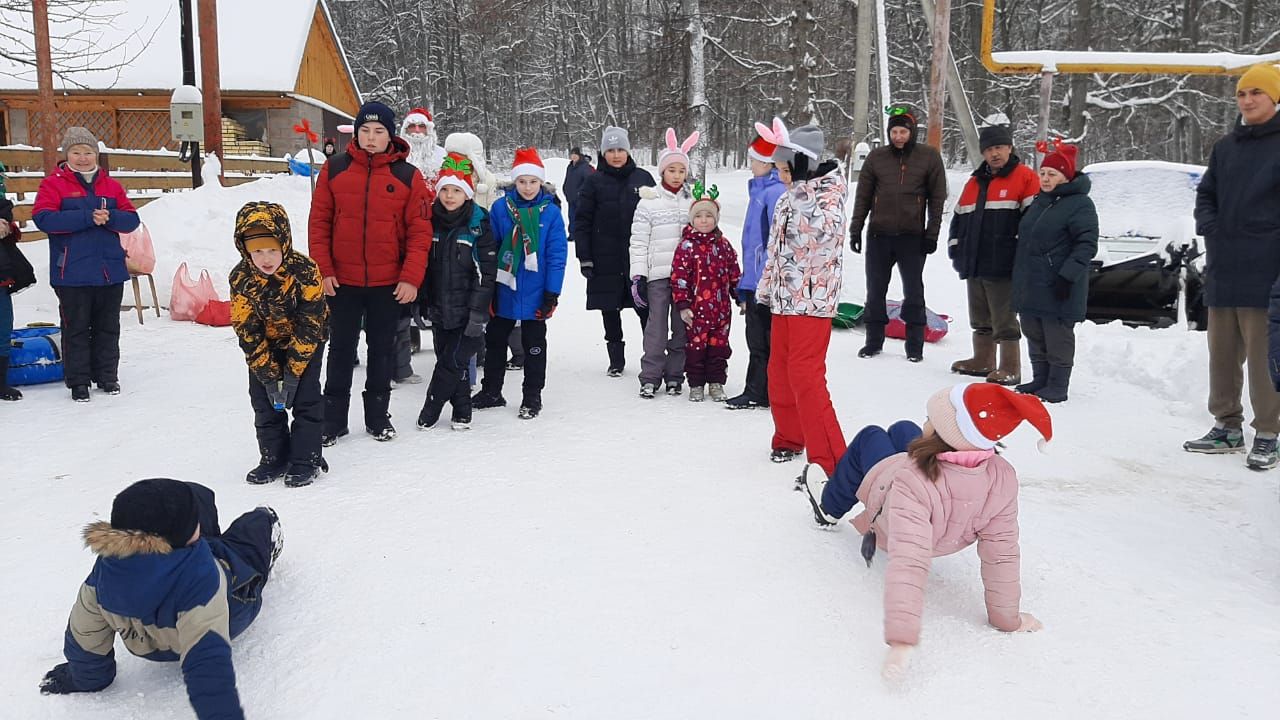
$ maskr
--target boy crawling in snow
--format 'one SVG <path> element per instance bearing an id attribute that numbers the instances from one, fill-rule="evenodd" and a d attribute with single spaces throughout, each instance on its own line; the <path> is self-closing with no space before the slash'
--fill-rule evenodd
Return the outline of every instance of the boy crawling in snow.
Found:
<path id="1" fill-rule="evenodd" d="M 234 236 L 242 260 L 230 273 L 232 323 L 249 367 L 249 394 L 253 410 L 261 462 L 245 476 L 250 484 L 267 484 L 283 476 L 286 486 L 297 487 L 311 484 L 321 471 L 329 469 L 322 456 L 321 438 L 324 409 L 319 376 L 328 329 L 328 311 L 320 273 L 314 260 L 292 249 L 290 224 L 284 208 L 275 203 L 251 202 L 242 207 L 236 217 Z M 292 428 L 286 413 L 293 412 Z"/>
<path id="2" fill-rule="evenodd" d="M 118 633 L 128 651 L 153 661 L 180 661 L 190 702 L 200 720 L 243 718 L 232 665 L 230 642 L 250 625 L 261 609 L 261 592 L 284 543 L 277 515 L 270 507 L 260 507 L 236 519 L 224 534 L 220 530 L 213 491 L 201 485 L 169 479 L 146 479 L 134 483 L 115 497 L 109 522 L 93 522 L 83 530 L 86 547 L 99 555 L 73 606 L 63 642 L 66 660 L 47 673 L 39 686 L 43 695 L 101 691 L 115 678 L 114 641 Z"/>

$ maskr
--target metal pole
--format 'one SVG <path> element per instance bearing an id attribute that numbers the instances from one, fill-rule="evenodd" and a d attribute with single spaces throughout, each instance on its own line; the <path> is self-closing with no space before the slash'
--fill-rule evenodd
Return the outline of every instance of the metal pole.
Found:
<path id="1" fill-rule="evenodd" d="M 201 85 L 204 117 L 205 151 L 216 154 L 219 159 L 223 159 L 221 120 L 220 74 L 216 0 L 198 0 L 198 17 L 201 59 Z M 219 177 L 222 178 L 225 162 L 219 164 L 220 170 Z"/>
<path id="2" fill-rule="evenodd" d="M 52 82 L 51 45 L 49 32 L 47 0 L 33 0 L 33 15 L 37 68 L 38 95 L 41 120 L 36 136 L 42 147 L 42 158 L 45 174 L 52 174 L 56 169 L 59 156 Z"/>
<path id="3" fill-rule="evenodd" d="M 932 32 L 932 50 L 930 80 L 928 100 L 929 121 L 926 142 L 941 151 L 945 108 L 948 53 L 949 47 L 951 0 L 937 0 Z"/>
<path id="4" fill-rule="evenodd" d="M 1046 67 L 1041 76 L 1039 120 L 1037 135 L 1037 139 L 1047 141 L 1052 97 L 1052 92 L 1055 70 L 1050 68 Z M 1043 156 L 1037 151 L 1036 156 L 1036 168 L 1039 169 Z"/>
<path id="5" fill-rule="evenodd" d="M 181 43 L 183 75 L 182 84 L 196 86 L 196 81 L 194 56 L 191 0 L 180 0 Z M 191 150 L 192 178 L 192 188 L 202 187 L 200 144 L 190 142 Z"/>

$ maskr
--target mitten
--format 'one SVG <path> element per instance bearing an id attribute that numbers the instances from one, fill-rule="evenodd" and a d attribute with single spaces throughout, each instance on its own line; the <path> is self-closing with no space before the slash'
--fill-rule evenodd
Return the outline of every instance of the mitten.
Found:
<path id="1" fill-rule="evenodd" d="M 558 304 L 558 294 L 550 291 L 545 291 L 543 297 L 543 302 L 539 309 L 535 311 L 535 319 L 544 320 L 551 318 Z"/>
<path id="2" fill-rule="evenodd" d="M 65 662 L 56 666 L 48 672 L 40 682 L 40 693 L 45 694 L 66 694 L 78 692 L 84 692 L 75 686 L 71 673 L 69 663 Z"/>
<path id="3" fill-rule="evenodd" d="M 692 325 L 694 314 L 691 308 L 681 309 L 679 314 L 682 321 L 688 326 Z"/>
<path id="4" fill-rule="evenodd" d="M 632 277 L 631 291 L 633 302 L 637 308 L 647 308 L 647 279 L 643 276 L 636 275 Z"/>
<path id="5" fill-rule="evenodd" d="M 859 226 L 850 227 L 850 247 L 853 253 L 862 253 L 862 228 Z"/>
<path id="6" fill-rule="evenodd" d="M 286 373 L 282 383 L 283 403 L 284 408 L 292 409 L 300 382 L 300 378 L 290 373 Z"/>
<path id="7" fill-rule="evenodd" d="M 473 310 L 470 314 L 470 319 L 464 330 L 464 336 L 471 338 L 480 337 L 484 332 L 486 323 L 488 319 L 487 313 Z"/>
<path id="8" fill-rule="evenodd" d="M 931 237 L 927 236 L 922 240 L 922 250 L 923 254 L 928 255 L 932 254 L 937 251 L 938 241 L 938 236 L 933 236 Z"/>
<path id="9" fill-rule="evenodd" d="M 595 277 L 594 269 L 594 265 L 593 261 L 582 261 L 580 264 L 580 271 L 584 278 L 591 279 Z"/>
<path id="10" fill-rule="evenodd" d="M 1055 299 L 1062 301 L 1067 300 L 1071 294 L 1073 286 L 1073 282 L 1059 275 L 1055 277 L 1053 291 Z"/>

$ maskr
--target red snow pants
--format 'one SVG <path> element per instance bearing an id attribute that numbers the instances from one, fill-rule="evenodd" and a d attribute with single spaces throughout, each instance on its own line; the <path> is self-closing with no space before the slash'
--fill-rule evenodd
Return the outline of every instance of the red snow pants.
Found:
<path id="1" fill-rule="evenodd" d="M 831 318 L 782 315 L 772 315 L 770 358 L 768 366 L 768 386 L 770 407 L 775 426 L 771 449 L 806 450 L 808 461 L 820 466 L 830 478 L 846 446 L 831 400 L 826 381 L 826 357 L 832 329 Z"/>

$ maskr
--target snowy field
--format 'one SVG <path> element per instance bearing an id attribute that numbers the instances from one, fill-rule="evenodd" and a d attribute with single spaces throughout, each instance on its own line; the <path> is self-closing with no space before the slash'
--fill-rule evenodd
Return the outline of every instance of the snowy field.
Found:
<path id="1" fill-rule="evenodd" d="M 628 317 L 628 376 L 608 379 L 599 315 L 583 310 L 584 280 L 570 271 L 560 309 L 551 322 L 545 412 L 532 423 L 516 419 L 515 406 L 477 412 L 473 432 L 414 431 L 426 386 L 401 386 L 391 398 L 399 439 L 381 445 L 359 431 L 325 452 L 333 470 L 310 488 L 252 487 L 242 478 L 257 461 L 244 362 L 231 330 L 123 315 L 121 395 L 74 405 L 62 385 L 25 388 L 25 401 L 0 407 L 4 500 L 0 508 L 0 610 L 11 624 L 0 663 L 0 718 L 191 718 L 178 665 L 146 663 L 117 646 L 118 678 L 101 694 L 41 697 L 36 683 L 58 661 L 67 614 L 93 559 L 78 540 L 83 524 L 109 514 L 112 496 L 133 480 L 155 475 L 200 481 L 216 489 L 224 519 L 263 503 L 278 509 L 287 542 L 257 622 L 233 647 L 242 703 L 254 718 L 628 719 L 877 717 L 1274 718 L 1280 705 L 1280 472 L 1251 473 L 1240 456 L 1187 455 L 1180 443 L 1207 430 L 1205 337 L 1179 328 L 1157 331 L 1082 325 L 1070 403 L 1052 408 L 1056 433 L 1049 455 L 1037 453 L 1033 431 L 1023 428 L 1009 440 L 1008 456 L 1020 472 L 1024 607 L 1046 623 L 1039 635 L 1006 635 L 986 626 L 977 558 L 973 550 L 936 561 L 929 582 L 923 637 L 907 681 L 887 687 L 880 678 L 884 556 L 868 570 L 852 527 L 820 532 L 792 481 L 802 465 L 769 463 L 770 415 L 671 398 L 638 400 L 639 323 Z M 963 286 L 940 253 L 927 263 L 929 306 L 954 318 L 951 335 L 913 366 L 894 340 L 879 359 L 858 360 L 862 331 L 837 331 L 829 355 L 830 390 L 847 439 L 864 424 L 922 417 L 925 398 L 958 379 L 947 371 L 969 348 Z M 229 189 L 211 188 L 160 200 L 141 210 L 157 244 L 163 299 L 178 262 L 209 268 L 225 297 L 227 272 L 237 259 L 230 233 L 233 214 L 249 198 L 283 201 L 304 249 L 308 188 L 305 179 L 277 178 Z M 746 174 L 716 176 L 725 206 L 723 228 L 737 245 Z M 15 297 L 17 323 L 57 319 L 53 295 L 45 284 Z M 862 299 L 862 258 L 849 255 L 844 276 L 847 300 Z M 740 390 L 747 355 L 738 318 L 729 390 Z M 47 278 L 46 245 L 24 245 L 41 278 Z M 428 375 L 433 357 L 427 351 L 413 358 L 417 372 Z M 508 402 L 518 399 L 519 374 L 508 374 Z"/>

